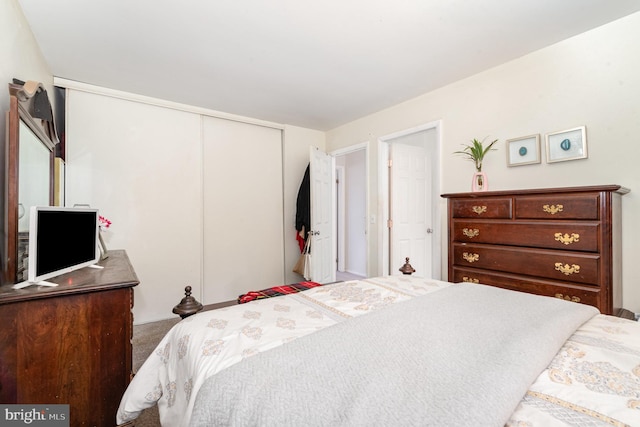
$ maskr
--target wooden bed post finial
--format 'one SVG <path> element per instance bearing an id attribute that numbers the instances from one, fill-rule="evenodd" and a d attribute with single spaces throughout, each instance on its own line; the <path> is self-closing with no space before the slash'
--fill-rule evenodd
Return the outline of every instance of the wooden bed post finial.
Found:
<path id="1" fill-rule="evenodd" d="M 416 271 L 409 263 L 409 257 L 406 257 L 405 260 L 405 264 L 398 270 L 401 272 L 406 275 L 410 275 Z"/>
<path id="2" fill-rule="evenodd" d="M 185 286 L 185 296 L 178 305 L 173 308 L 173 313 L 177 314 L 183 319 L 194 314 L 195 314 L 203 309 L 203 305 L 191 296 L 192 286 Z"/>

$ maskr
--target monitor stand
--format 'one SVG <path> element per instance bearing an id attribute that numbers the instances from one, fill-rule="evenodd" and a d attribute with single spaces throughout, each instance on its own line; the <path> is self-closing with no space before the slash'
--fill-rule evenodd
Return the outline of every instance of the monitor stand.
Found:
<path id="1" fill-rule="evenodd" d="M 26 287 L 34 285 L 37 286 L 42 286 L 55 287 L 59 285 L 56 283 L 45 281 L 38 281 L 34 282 L 30 281 L 24 281 L 13 285 L 12 286 L 13 289 L 22 289 Z M 88 268 L 97 269 L 102 269 L 105 267 L 97 264 L 92 264 L 87 266 Z"/>
<path id="2" fill-rule="evenodd" d="M 12 288 L 15 289 L 20 289 L 33 285 L 40 286 L 44 286 L 55 287 L 59 285 L 56 283 L 45 281 L 41 281 L 33 282 L 29 281 L 25 281 L 13 285 Z"/>

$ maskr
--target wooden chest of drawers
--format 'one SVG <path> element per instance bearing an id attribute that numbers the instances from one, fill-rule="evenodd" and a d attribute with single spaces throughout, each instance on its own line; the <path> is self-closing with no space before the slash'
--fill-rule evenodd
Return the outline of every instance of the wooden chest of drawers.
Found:
<path id="1" fill-rule="evenodd" d="M 138 284 L 138 278 L 124 250 L 109 251 L 109 257 L 99 263 L 104 269 L 85 268 L 47 280 L 60 284 L 56 287 L 34 286 L 18 290 L 6 285 L 0 287 L 0 389 L 0 404 L 68 404 L 70 412 L 69 426 L 113 426 L 120 400 L 131 379 L 132 371 L 132 327 L 133 287 Z"/>
<path id="2" fill-rule="evenodd" d="M 620 212 L 621 197 L 630 190 L 617 185 L 448 194 L 441 195 L 448 199 L 448 222 L 449 248 L 448 280 L 452 282 L 466 282 L 479 283 L 548 296 L 552 296 L 595 306 L 604 314 L 617 314 L 622 308 L 620 248 L 621 223 Z"/>

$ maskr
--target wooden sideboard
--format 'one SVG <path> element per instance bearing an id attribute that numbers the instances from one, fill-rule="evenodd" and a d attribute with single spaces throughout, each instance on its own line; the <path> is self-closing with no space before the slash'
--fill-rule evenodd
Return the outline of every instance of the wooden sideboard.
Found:
<path id="1" fill-rule="evenodd" d="M 621 260 L 621 196 L 630 191 L 617 185 L 445 194 L 441 196 L 448 199 L 448 281 L 480 283 L 504 288 L 560 298 L 596 306 L 602 313 L 619 315 L 622 310 Z"/>
<path id="2" fill-rule="evenodd" d="M 70 404 L 70 426 L 113 426 L 120 399 L 131 379 L 132 361 L 133 288 L 139 281 L 124 250 L 108 251 L 109 257 L 99 263 L 104 269 L 85 268 L 47 280 L 60 284 L 56 287 L 33 286 L 19 290 L 12 289 L 10 285 L 0 286 L 0 402 L 8 404 Z"/>

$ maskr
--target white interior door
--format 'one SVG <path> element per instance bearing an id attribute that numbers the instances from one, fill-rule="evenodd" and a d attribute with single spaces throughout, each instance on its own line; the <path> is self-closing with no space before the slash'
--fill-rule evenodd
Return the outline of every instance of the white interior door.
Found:
<path id="1" fill-rule="evenodd" d="M 346 268 L 346 249 L 347 245 L 346 230 L 346 202 L 345 179 L 344 180 L 345 172 L 344 166 L 339 164 L 341 160 L 340 156 L 335 158 L 336 166 L 335 170 L 336 178 L 336 248 L 337 270 L 339 272 L 344 272 Z"/>
<path id="2" fill-rule="evenodd" d="M 424 147 L 393 143 L 390 147 L 390 157 L 391 161 L 390 174 L 390 267 L 390 274 L 401 274 L 397 269 L 404 264 L 405 257 L 410 257 L 410 263 L 416 271 L 416 275 L 424 277 L 432 277 L 432 268 L 430 248 L 432 235 L 430 202 L 431 198 L 431 188 L 428 171 L 428 160 L 426 151 Z"/>
<path id="3" fill-rule="evenodd" d="M 334 212 L 333 205 L 335 188 L 334 183 L 334 162 L 332 157 L 315 147 L 310 147 L 310 172 L 311 228 L 311 280 L 320 283 L 329 283 L 335 281 L 336 263 L 336 256 L 334 240 Z"/>

